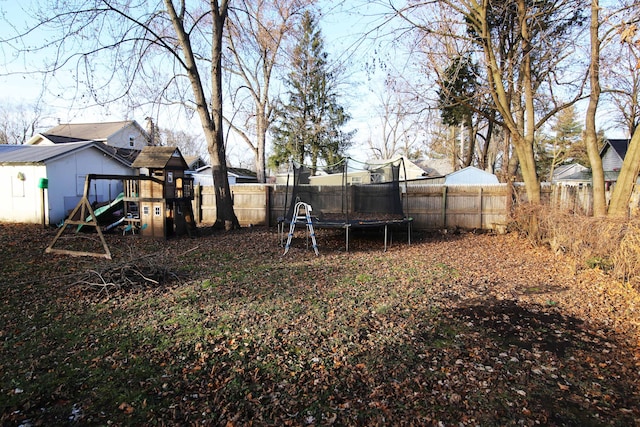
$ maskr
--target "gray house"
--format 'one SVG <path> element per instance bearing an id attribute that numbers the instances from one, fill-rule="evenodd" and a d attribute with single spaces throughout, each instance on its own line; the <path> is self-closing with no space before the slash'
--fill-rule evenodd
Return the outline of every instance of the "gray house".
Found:
<path id="1" fill-rule="evenodd" d="M 608 191 L 617 180 L 630 142 L 629 139 L 607 139 L 600 151 L 600 155 L 602 162 L 606 188 Z M 556 175 L 554 172 L 554 182 L 560 182 L 571 185 L 590 184 L 592 180 L 591 168 L 580 168 L 571 174 L 564 174 L 556 179 Z"/>

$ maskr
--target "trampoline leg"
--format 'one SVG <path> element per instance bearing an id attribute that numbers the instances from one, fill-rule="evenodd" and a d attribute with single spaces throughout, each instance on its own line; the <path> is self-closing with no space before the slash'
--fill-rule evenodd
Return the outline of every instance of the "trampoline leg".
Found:
<path id="1" fill-rule="evenodd" d="M 385 224 L 384 231 L 384 250 L 386 253 L 387 249 L 387 242 L 388 230 L 388 226 L 389 225 Z"/>
<path id="2" fill-rule="evenodd" d="M 349 227 L 348 224 L 345 228 L 346 232 L 346 252 L 350 251 L 349 250 Z"/>

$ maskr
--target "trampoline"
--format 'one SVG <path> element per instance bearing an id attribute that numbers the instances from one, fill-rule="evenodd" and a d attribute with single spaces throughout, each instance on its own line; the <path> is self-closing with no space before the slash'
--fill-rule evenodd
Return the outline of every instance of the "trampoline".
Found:
<path id="1" fill-rule="evenodd" d="M 411 244 L 411 227 L 413 219 L 405 215 L 402 204 L 401 189 L 407 190 L 406 183 L 400 184 L 400 170 L 405 168 L 403 158 L 390 162 L 373 164 L 360 162 L 347 158 L 331 168 L 331 174 L 311 178 L 309 168 L 303 165 L 292 163 L 289 169 L 285 199 L 283 210 L 284 215 L 278 218 L 278 230 L 281 246 L 284 245 L 285 229 L 289 226 L 289 236 L 286 247 L 285 254 L 289 246 L 294 228 L 303 227 L 307 230 L 307 238 L 319 229 L 343 229 L 345 233 L 345 250 L 349 251 L 350 233 L 358 229 L 377 229 L 384 232 L 384 251 L 388 249 L 390 233 L 393 229 L 400 228 L 407 230 L 407 242 Z M 312 208 L 309 216 L 295 215 L 295 207 L 301 201 Z"/>

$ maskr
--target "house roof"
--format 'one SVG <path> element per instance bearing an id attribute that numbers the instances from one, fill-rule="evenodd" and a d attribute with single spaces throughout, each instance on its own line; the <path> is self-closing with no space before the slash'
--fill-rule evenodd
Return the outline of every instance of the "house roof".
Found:
<path id="1" fill-rule="evenodd" d="M 73 152 L 93 147 L 109 155 L 118 161 L 128 166 L 128 162 L 110 150 L 102 143 L 90 141 L 86 142 L 77 142 L 55 145 L 0 145 L 0 165 L 17 164 L 41 164 L 69 154 Z"/>
<path id="2" fill-rule="evenodd" d="M 592 176 L 591 169 L 585 169 L 585 170 L 572 174 L 568 176 L 565 176 L 557 180 L 563 182 L 567 181 L 584 182 L 592 182 Z M 613 182 L 617 181 L 620 171 L 604 171 L 604 182 Z"/>
<path id="3" fill-rule="evenodd" d="M 196 170 L 204 165 L 205 165 L 205 163 L 201 156 L 196 155 L 194 156 L 183 156 L 186 162 L 190 169 L 195 170 Z"/>
<path id="4" fill-rule="evenodd" d="M 602 154 L 610 147 L 619 155 L 621 159 L 625 158 L 626 154 L 630 141 L 629 139 L 607 139 L 600 153 L 602 158 Z"/>
<path id="5" fill-rule="evenodd" d="M 248 169 L 236 167 L 227 167 L 227 171 L 229 176 L 233 176 L 237 178 L 246 179 L 253 179 L 253 180 L 257 179 L 257 173 Z M 203 174 L 210 173 L 211 165 L 206 165 L 199 168 L 194 172 L 197 174 Z"/>
<path id="6" fill-rule="evenodd" d="M 257 173 L 245 168 L 228 167 L 227 169 L 228 173 L 240 178 L 251 178 L 256 179 L 257 175 Z"/>
<path id="7" fill-rule="evenodd" d="M 136 158 L 132 164 L 132 167 L 137 168 L 164 169 L 173 157 L 179 157 L 185 169 L 189 168 L 184 158 L 181 154 L 178 148 L 174 147 L 160 146 L 145 146 L 138 156 Z"/>
<path id="8" fill-rule="evenodd" d="M 55 144 L 60 144 L 74 142 L 80 142 L 84 141 L 85 142 L 91 140 L 91 139 L 82 138 L 65 136 L 46 133 L 41 133 L 42 136 L 50 141 Z"/>
<path id="9" fill-rule="evenodd" d="M 582 170 L 589 169 L 584 166 L 578 163 L 572 163 L 568 164 L 564 164 L 558 166 L 553 170 L 558 173 L 563 173 L 567 171 L 575 168 L 576 169 Z"/>
<path id="10" fill-rule="evenodd" d="M 128 121 L 107 122 L 95 123 L 61 124 L 50 129 L 45 134 L 49 140 L 50 136 L 63 137 L 80 140 L 106 141 L 111 136 L 123 129 L 133 124 L 139 127 L 135 121 Z"/>
<path id="11" fill-rule="evenodd" d="M 428 158 L 414 162 L 423 169 L 428 177 L 439 177 L 444 176 L 454 171 L 451 160 L 443 158 L 440 159 L 436 158 Z"/>

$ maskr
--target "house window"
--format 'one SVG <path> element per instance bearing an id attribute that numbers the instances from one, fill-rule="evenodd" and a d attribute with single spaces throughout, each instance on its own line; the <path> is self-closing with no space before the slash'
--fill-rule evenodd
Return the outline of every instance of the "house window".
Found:
<path id="1" fill-rule="evenodd" d="M 150 212 L 149 206 L 143 206 L 143 214 L 144 216 L 148 216 Z"/>
<path id="2" fill-rule="evenodd" d="M 129 137 L 129 143 L 130 147 L 134 147 L 135 143 L 135 136 L 131 135 Z"/>
<path id="3" fill-rule="evenodd" d="M 173 183 L 173 172 L 169 171 L 167 173 L 167 183 Z"/>
<path id="4" fill-rule="evenodd" d="M 162 215 L 161 208 L 160 206 L 155 206 L 154 209 L 154 214 L 157 218 L 158 217 Z"/>

